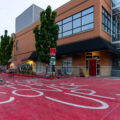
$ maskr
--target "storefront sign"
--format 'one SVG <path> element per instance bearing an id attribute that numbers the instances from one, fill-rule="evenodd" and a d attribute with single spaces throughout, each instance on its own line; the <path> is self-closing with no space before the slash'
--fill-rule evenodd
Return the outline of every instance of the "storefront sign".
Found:
<path id="1" fill-rule="evenodd" d="M 56 48 L 50 48 L 50 55 L 52 56 L 56 56 Z"/>
<path id="2" fill-rule="evenodd" d="M 56 58 L 55 57 L 51 57 L 50 61 L 50 65 L 55 65 L 56 63 Z"/>
<path id="3" fill-rule="evenodd" d="M 32 65 L 28 64 L 22 64 L 24 65 L 20 65 L 20 70 L 32 70 Z"/>

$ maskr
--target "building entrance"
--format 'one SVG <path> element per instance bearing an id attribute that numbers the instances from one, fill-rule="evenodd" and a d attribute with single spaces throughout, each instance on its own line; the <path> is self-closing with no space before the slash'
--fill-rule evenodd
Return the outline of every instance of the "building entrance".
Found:
<path id="1" fill-rule="evenodd" d="M 96 64 L 97 62 L 96 61 L 98 60 L 94 59 L 90 59 L 89 62 L 89 75 L 92 76 L 96 76 L 96 71 L 97 73 L 96 69 L 97 65 Z"/>
<path id="2" fill-rule="evenodd" d="M 100 57 L 99 52 L 90 52 L 86 54 L 86 76 L 100 76 Z"/>

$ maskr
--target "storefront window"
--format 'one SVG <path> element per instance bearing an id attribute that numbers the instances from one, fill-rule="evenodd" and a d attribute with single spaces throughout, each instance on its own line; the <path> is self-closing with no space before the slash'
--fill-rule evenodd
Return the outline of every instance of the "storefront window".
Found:
<path id="1" fill-rule="evenodd" d="M 37 62 L 36 71 L 37 72 L 42 72 L 43 70 L 43 66 L 41 62 Z"/>
<path id="2" fill-rule="evenodd" d="M 113 56 L 112 67 L 113 70 L 120 70 L 120 56 Z"/>
<path id="3" fill-rule="evenodd" d="M 63 60 L 62 65 L 62 70 L 64 74 L 72 74 L 72 58 L 68 58 L 65 60 Z"/>

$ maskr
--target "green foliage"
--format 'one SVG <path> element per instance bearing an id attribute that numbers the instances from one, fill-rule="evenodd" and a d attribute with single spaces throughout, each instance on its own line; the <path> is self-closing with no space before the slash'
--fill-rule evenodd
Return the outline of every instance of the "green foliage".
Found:
<path id="1" fill-rule="evenodd" d="M 7 65 L 11 64 L 10 63 L 10 60 L 12 56 L 13 45 L 14 43 L 13 37 L 10 37 L 8 34 L 7 36 L 8 32 L 6 29 L 4 35 L 1 36 L 0 50 L 0 64 L 4 66 Z"/>
<path id="2" fill-rule="evenodd" d="M 39 61 L 43 63 L 49 64 L 50 60 L 50 48 L 55 48 L 57 47 L 57 43 L 58 37 L 59 27 L 55 22 L 56 17 L 57 15 L 56 11 L 52 11 L 50 6 L 48 6 L 46 10 L 41 12 L 40 17 L 40 22 L 41 24 L 39 28 L 38 24 L 34 29 L 33 32 L 34 32 L 36 44 L 35 43 L 36 49 L 38 60 Z"/>

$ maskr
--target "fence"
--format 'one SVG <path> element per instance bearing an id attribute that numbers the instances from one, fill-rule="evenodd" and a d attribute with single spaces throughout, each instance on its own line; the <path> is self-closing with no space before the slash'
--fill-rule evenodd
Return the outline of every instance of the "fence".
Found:
<path id="1" fill-rule="evenodd" d="M 38 68 L 38 66 L 36 72 L 34 68 L 34 70 L 32 69 L 22 69 L 22 71 L 20 71 L 20 69 L 14 71 L 17 73 L 32 75 L 37 75 L 35 74 L 43 76 L 46 74 L 50 74 L 53 73 L 57 75 L 66 75 L 81 76 L 90 76 L 90 72 L 88 68 L 87 70 L 85 66 L 75 66 L 69 67 L 55 66 L 56 67 L 49 66 L 47 67 L 43 66 L 45 67 L 40 68 L 42 67 Z M 120 78 L 120 69 L 111 69 L 114 67 L 110 66 L 101 66 L 98 68 L 96 68 L 96 76 L 119 76 Z"/>
<path id="2" fill-rule="evenodd" d="M 64 74 L 66 74 L 76 76 L 89 76 L 90 74 L 90 72 L 88 68 L 87 70 L 85 66 L 80 66 L 66 67 L 57 66 L 56 69 L 56 74 L 61 74 L 59 73 Z M 100 66 L 100 68 L 96 68 L 96 76 L 112 76 L 113 74 L 112 75 L 113 70 L 112 72 L 112 66 Z"/>

